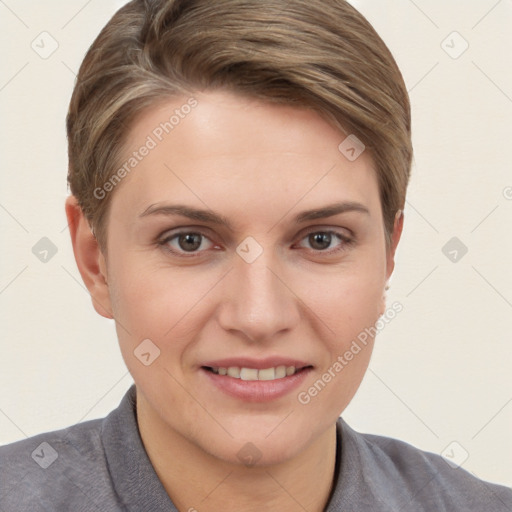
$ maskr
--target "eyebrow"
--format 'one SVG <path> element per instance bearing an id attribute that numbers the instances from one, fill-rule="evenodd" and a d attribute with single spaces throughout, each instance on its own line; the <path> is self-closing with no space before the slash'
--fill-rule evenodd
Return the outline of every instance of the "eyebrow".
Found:
<path id="1" fill-rule="evenodd" d="M 232 230 L 231 224 L 227 218 L 210 210 L 199 209 L 184 205 L 166 205 L 152 204 L 138 216 L 141 218 L 156 215 L 172 216 L 177 215 L 189 218 L 195 220 L 224 226 Z M 352 201 L 343 201 L 304 211 L 298 214 L 292 220 L 297 224 L 308 221 L 326 218 L 336 215 L 349 212 L 357 212 L 369 215 L 370 213 L 367 207 L 360 203 Z"/>

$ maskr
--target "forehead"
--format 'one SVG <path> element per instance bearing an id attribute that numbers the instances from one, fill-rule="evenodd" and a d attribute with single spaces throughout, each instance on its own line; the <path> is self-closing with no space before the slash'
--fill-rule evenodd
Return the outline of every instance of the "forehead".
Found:
<path id="1" fill-rule="evenodd" d="M 289 203 L 304 198 L 303 206 L 323 200 L 350 200 L 365 201 L 371 209 L 373 203 L 378 202 L 378 188 L 372 157 L 365 151 L 354 161 L 349 160 L 338 148 L 348 134 L 333 127 L 312 109 L 273 104 L 222 92 L 211 92 L 173 98 L 145 111 L 133 124 L 125 146 L 125 164 L 129 159 L 133 165 L 116 192 L 141 212 L 149 204 L 177 196 L 197 202 L 198 198 L 210 206 L 226 206 L 226 200 L 233 204 L 239 201 L 257 202 L 260 208 L 265 208 L 268 202 Z"/>

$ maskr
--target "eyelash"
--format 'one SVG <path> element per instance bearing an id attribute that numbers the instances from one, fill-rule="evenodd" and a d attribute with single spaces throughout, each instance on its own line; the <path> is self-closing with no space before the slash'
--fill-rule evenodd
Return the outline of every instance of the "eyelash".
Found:
<path id="1" fill-rule="evenodd" d="M 314 253 L 322 255 L 331 255 L 342 252 L 354 245 L 355 240 L 339 232 L 332 230 L 312 230 L 305 234 L 300 240 L 301 241 L 315 234 L 328 234 L 338 238 L 341 244 L 338 248 L 321 250 L 313 249 L 308 249 Z M 157 242 L 159 246 L 160 246 L 168 252 L 179 257 L 190 258 L 200 257 L 204 251 L 187 252 L 185 251 L 178 251 L 169 247 L 169 242 L 183 235 L 198 235 L 211 241 L 208 236 L 199 230 L 184 230 L 165 237 Z"/>

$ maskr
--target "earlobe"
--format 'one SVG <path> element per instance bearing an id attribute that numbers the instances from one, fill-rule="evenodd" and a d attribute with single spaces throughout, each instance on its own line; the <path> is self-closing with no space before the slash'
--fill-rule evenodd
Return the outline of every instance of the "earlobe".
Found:
<path id="1" fill-rule="evenodd" d="M 389 286 L 390 285 L 386 284 L 382 297 L 381 302 L 379 314 L 379 319 L 383 314 L 384 316 L 385 310 L 386 312 L 387 298 L 386 293 L 389 288 Z"/>
<path id="2" fill-rule="evenodd" d="M 83 281 L 91 296 L 94 308 L 100 315 L 112 320 L 113 316 L 107 279 L 106 262 L 98 243 L 91 230 L 90 226 L 81 209 L 75 196 L 69 196 L 66 201 L 65 206 L 67 219 L 76 262 Z"/>

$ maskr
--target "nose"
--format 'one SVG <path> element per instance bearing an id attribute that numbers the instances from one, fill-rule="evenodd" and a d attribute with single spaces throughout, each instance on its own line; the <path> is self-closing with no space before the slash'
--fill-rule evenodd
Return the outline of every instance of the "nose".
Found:
<path id="1" fill-rule="evenodd" d="M 270 254 L 271 250 L 266 250 L 253 263 L 248 263 L 235 255 L 234 267 L 229 273 L 224 282 L 224 300 L 220 307 L 218 315 L 218 321 L 223 329 L 232 333 L 242 334 L 247 339 L 254 342 L 268 340 L 292 330 L 300 320 L 300 300 L 293 292 L 292 283 L 288 283 L 285 275 Z"/>

